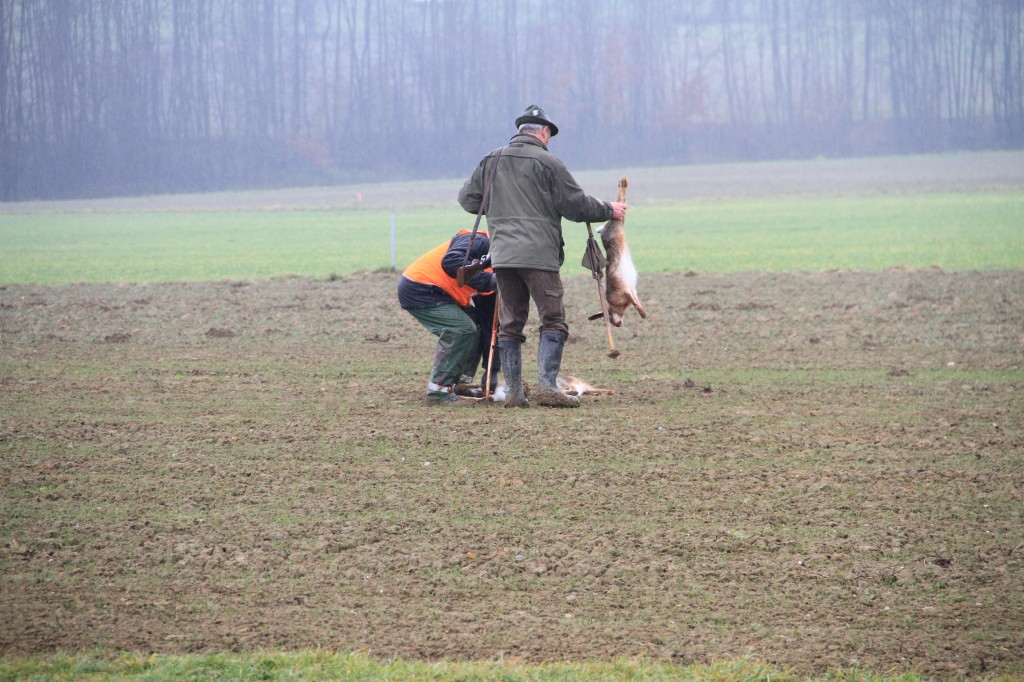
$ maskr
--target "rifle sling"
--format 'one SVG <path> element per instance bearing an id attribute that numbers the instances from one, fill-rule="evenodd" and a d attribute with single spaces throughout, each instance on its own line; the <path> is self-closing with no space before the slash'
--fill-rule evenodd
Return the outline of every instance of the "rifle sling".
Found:
<path id="1" fill-rule="evenodd" d="M 504 147 L 501 147 L 498 151 L 487 181 L 469 242 L 462 267 L 463 269 L 468 264 L 472 250 L 473 243 L 479 227 L 480 222 L 488 204 L 490 192 L 497 168 L 498 162 Z"/>

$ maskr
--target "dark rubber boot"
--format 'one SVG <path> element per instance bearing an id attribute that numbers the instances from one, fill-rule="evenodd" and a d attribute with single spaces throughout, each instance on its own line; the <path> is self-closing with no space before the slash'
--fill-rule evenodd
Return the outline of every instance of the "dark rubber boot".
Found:
<path id="1" fill-rule="evenodd" d="M 537 404 L 556 407 L 579 407 L 580 403 L 578 397 L 567 395 L 557 388 L 557 376 L 560 368 L 566 336 L 558 332 L 542 332 L 538 353 L 538 362 L 539 384 L 538 390 L 534 392 L 534 399 Z"/>
<path id="2" fill-rule="evenodd" d="M 502 340 L 499 346 L 501 370 L 505 378 L 507 389 L 507 396 L 504 404 L 505 408 L 518 407 L 529 407 L 530 403 L 527 399 L 523 388 L 522 375 L 521 342 L 510 340 Z"/>

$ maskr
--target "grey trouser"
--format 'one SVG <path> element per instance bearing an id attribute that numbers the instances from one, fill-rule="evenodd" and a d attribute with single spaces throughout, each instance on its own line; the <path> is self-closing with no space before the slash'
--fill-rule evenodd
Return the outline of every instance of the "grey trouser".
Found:
<path id="1" fill-rule="evenodd" d="M 541 320 L 540 332 L 556 331 L 568 336 L 568 326 L 566 320 L 563 297 L 563 287 L 559 272 L 524 268 L 495 268 L 499 297 L 499 339 L 525 341 L 523 330 L 528 319 L 530 299 L 532 298 L 537 308 Z"/>

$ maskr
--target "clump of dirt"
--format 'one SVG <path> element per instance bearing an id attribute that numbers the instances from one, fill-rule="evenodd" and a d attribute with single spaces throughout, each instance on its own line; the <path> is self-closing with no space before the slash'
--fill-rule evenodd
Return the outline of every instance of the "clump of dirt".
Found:
<path id="1" fill-rule="evenodd" d="M 254 282 L 0 287 L 0 614 L 0 652 L 13 653 L 92 649 L 176 652 L 315 647 L 368 651 L 379 657 L 563 660 L 639 655 L 682 662 L 750 657 L 805 674 L 849 667 L 967 677 L 1022 672 L 1024 529 L 1024 371 L 1024 272 L 955 273 L 907 271 L 643 275 L 639 286 L 649 318 L 629 313 L 614 338 L 621 357 L 608 359 L 604 324 L 585 319 L 597 301 L 590 277 L 566 277 L 571 336 L 562 370 L 615 394 L 583 398 L 579 410 L 446 409 L 423 400 L 435 340 L 389 298 L 395 276 L 371 274 L 324 281 L 293 279 Z M 533 380 L 536 327 L 523 352 L 527 381 Z"/>

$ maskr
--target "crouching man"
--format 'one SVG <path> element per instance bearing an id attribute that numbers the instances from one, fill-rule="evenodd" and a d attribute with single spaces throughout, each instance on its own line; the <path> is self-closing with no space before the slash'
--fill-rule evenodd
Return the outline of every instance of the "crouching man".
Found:
<path id="1" fill-rule="evenodd" d="M 491 268 L 481 269 L 460 286 L 456 278 L 458 269 L 467 261 L 466 252 L 470 251 L 468 261 L 483 259 L 491 247 L 487 232 L 477 231 L 470 250 L 471 232 L 463 230 L 417 259 L 403 273 L 397 288 L 399 304 L 438 338 L 433 365 L 427 387 L 427 397 L 430 401 L 448 404 L 460 403 L 455 386 L 473 383 L 477 365 L 482 359 L 484 364 L 484 381 L 490 380 L 492 391 L 497 382 L 497 373 L 500 368 L 496 356 L 493 369 L 486 366 L 494 309 L 495 276 Z M 472 397 L 482 397 L 484 391 L 473 388 L 460 393 Z"/>

